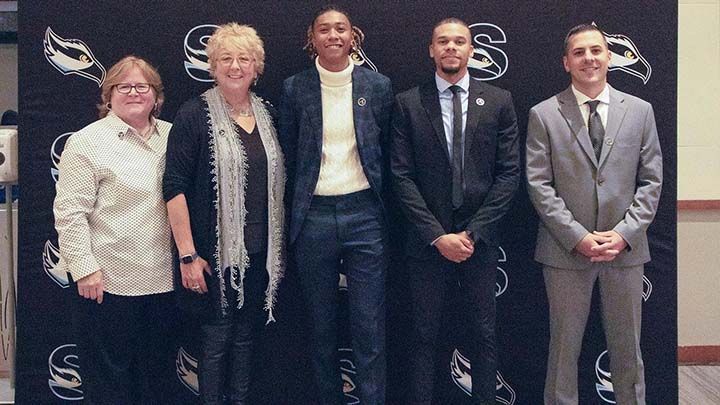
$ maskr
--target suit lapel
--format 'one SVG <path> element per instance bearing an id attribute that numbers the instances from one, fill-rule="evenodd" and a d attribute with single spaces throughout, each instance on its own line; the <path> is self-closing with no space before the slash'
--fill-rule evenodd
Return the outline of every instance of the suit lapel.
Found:
<path id="1" fill-rule="evenodd" d="M 360 150 L 364 145 L 365 123 L 368 122 L 367 116 L 371 111 L 369 104 L 372 89 L 367 80 L 363 79 L 364 72 L 361 71 L 362 68 L 355 66 L 352 73 L 352 97 L 353 119 L 356 136 L 357 145 Z"/>
<path id="2" fill-rule="evenodd" d="M 592 161 L 596 168 L 598 167 L 598 162 L 590 139 L 589 134 L 578 105 L 577 100 L 570 86 L 566 90 L 558 94 L 557 98 L 559 105 L 559 109 L 562 115 L 571 129 L 574 136 L 587 156 Z"/>
<path id="3" fill-rule="evenodd" d="M 428 115 L 428 117 L 432 124 L 437 139 L 444 152 L 444 154 L 449 164 L 450 160 L 447 143 L 439 100 L 437 87 L 434 78 L 420 87 L 420 92 L 421 102 Z"/>
<path id="4" fill-rule="evenodd" d="M 467 114 L 465 129 L 465 142 L 464 146 L 465 156 L 467 157 L 472 148 L 473 144 L 476 139 L 475 133 L 478 127 L 481 113 L 483 107 L 478 104 L 476 100 L 479 100 L 484 90 L 481 84 L 475 80 L 471 78 L 469 84 L 469 88 Z"/>
<path id="5" fill-rule="evenodd" d="M 316 68 L 313 68 L 306 82 L 302 84 L 301 94 L 303 94 L 303 105 L 305 106 L 308 117 L 312 127 L 312 134 L 316 143 L 318 150 L 322 150 L 322 132 L 323 128 L 322 123 L 322 102 L 321 89 L 319 75 Z"/>
<path id="6" fill-rule="evenodd" d="M 627 107 L 624 101 L 624 97 L 621 93 L 610 87 L 610 101 L 607 122 L 607 127 L 605 133 L 604 144 L 602 148 L 600 160 L 600 167 L 604 162 L 612 149 L 614 144 L 626 112 Z"/>

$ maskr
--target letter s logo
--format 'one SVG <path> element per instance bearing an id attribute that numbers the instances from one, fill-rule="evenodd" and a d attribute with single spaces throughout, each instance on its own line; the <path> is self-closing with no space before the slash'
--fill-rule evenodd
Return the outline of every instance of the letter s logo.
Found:
<path id="1" fill-rule="evenodd" d="M 482 81 L 488 81 L 496 79 L 500 77 L 507 71 L 508 65 L 508 58 L 506 53 L 495 45 L 507 43 L 506 35 L 503 30 L 496 25 L 489 23 L 476 23 L 469 25 L 474 51 L 472 56 L 468 63 L 468 69 L 470 74 L 474 79 Z"/>

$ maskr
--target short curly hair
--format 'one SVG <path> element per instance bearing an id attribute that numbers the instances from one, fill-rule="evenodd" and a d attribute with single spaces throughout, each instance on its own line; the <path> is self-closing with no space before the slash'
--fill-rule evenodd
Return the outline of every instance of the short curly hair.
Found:
<path id="1" fill-rule="evenodd" d="M 334 11 L 344 15 L 350 23 L 352 31 L 353 38 L 350 53 L 358 52 L 359 49 L 364 41 L 365 35 L 360 28 L 352 24 L 352 21 L 348 13 L 343 9 L 336 5 L 328 5 L 323 7 L 316 12 L 310 25 L 308 26 L 306 34 L 306 42 L 303 49 L 307 51 L 311 59 L 317 57 L 317 51 L 313 43 L 313 31 L 314 25 L 320 16 L 328 12 Z"/>
<path id="2" fill-rule="evenodd" d="M 158 71 L 147 61 L 132 54 L 121 59 L 108 70 L 106 77 L 101 86 L 101 103 L 97 105 L 99 112 L 99 117 L 104 118 L 109 112 L 111 107 L 110 103 L 112 90 L 116 85 L 120 83 L 121 78 L 132 68 L 137 67 L 142 73 L 145 78 L 155 91 L 155 106 L 151 113 L 154 117 L 159 117 L 160 111 L 164 101 L 164 88 Z"/>
<path id="3" fill-rule="evenodd" d="M 264 72 L 265 58 L 264 44 L 254 28 L 248 25 L 242 25 L 235 22 L 231 22 L 218 27 L 208 41 L 206 48 L 206 52 L 210 66 L 210 73 L 214 75 L 214 71 L 217 63 L 216 56 L 221 49 L 243 51 L 249 52 L 255 60 L 256 71 L 259 75 Z"/>

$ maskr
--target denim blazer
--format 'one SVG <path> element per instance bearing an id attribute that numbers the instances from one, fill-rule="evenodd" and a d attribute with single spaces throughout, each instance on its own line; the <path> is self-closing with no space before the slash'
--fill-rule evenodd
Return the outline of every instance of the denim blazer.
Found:
<path id="1" fill-rule="evenodd" d="M 285 157 L 287 178 L 286 193 L 286 201 L 289 213 L 289 243 L 293 243 L 299 232 L 311 202 L 318 179 L 321 161 L 323 132 L 320 76 L 316 68 L 312 67 L 285 80 L 283 84 L 278 135 Z M 363 171 L 372 189 L 383 202 L 383 179 L 388 167 L 387 145 L 389 140 L 390 123 L 393 100 L 393 94 L 390 81 L 387 77 L 366 68 L 355 66 L 352 73 L 353 116 L 358 150 Z"/>

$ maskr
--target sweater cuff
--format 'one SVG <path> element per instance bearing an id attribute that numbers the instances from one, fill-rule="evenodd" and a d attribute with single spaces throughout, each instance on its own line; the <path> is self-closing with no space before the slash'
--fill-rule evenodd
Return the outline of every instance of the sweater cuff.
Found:
<path id="1" fill-rule="evenodd" d="M 74 261 L 67 261 L 67 268 L 68 272 L 72 275 L 73 281 L 76 282 L 81 279 L 95 272 L 101 270 L 97 262 L 93 256 L 89 255 Z"/>

